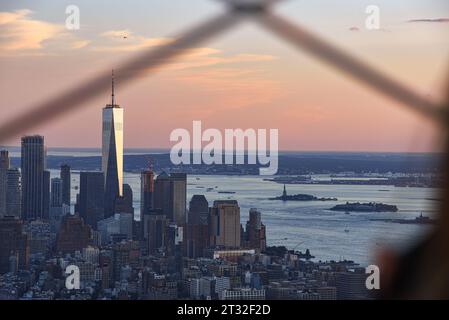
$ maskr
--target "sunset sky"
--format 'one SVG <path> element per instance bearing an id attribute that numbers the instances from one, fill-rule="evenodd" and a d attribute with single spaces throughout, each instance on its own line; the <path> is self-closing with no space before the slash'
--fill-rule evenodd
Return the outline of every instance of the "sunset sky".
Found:
<path id="1" fill-rule="evenodd" d="M 194 50 L 186 56 L 157 73 L 145 76 L 124 89 L 116 83 L 116 100 L 125 110 L 125 147 L 159 148 L 172 146 L 169 140 L 170 132 L 177 128 L 191 129 L 193 120 L 202 120 L 204 128 L 274 128 L 279 129 L 279 142 L 281 150 L 370 151 L 438 151 L 438 132 L 431 123 L 411 113 L 404 107 L 378 94 L 271 35 L 254 23 L 247 22 Z M 0 124 L 36 103 L 84 81 L 101 70 L 113 68 L 120 61 L 148 47 L 161 45 L 183 29 L 221 11 L 223 7 L 218 1 L 204 0 L 77 0 L 65 1 L 43 0 L 0 2 Z M 422 94 L 436 101 L 442 100 L 446 77 L 449 72 L 449 4 L 447 0 L 317 0 L 313 1 L 291 0 L 277 6 L 276 11 L 345 49 Z M 26 133 L 44 135 L 48 147 L 99 147 L 101 143 L 101 110 L 110 100 L 110 93 L 106 92 L 80 110 Z M 381 29 L 376 31 L 365 30 L 366 7 L 373 3 L 381 8 Z M 65 29 L 66 5 L 78 5 L 81 15 L 81 30 L 73 31 Z M 19 145 L 18 139 L 9 141 L 7 145 Z"/>

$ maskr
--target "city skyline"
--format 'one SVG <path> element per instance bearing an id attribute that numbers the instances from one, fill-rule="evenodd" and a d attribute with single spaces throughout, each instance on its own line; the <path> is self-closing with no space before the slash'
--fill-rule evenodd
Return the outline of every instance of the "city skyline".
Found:
<path id="1" fill-rule="evenodd" d="M 192 120 L 202 120 L 206 126 L 221 129 L 232 126 L 247 128 L 280 128 L 280 150 L 379 151 L 438 151 L 437 130 L 429 123 L 403 109 L 395 108 L 396 104 L 339 75 L 334 75 L 332 70 L 305 56 L 297 53 L 248 24 L 240 28 L 204 47 L 195 49 L 188 55 L 153 77 L 144 77 L 134 85 L 120 92 L 121 101 L 127 106 L 127 123 L 132 124 L 124 137 L 127 146 L 149 148 L 169 147 L 169 132 L 176 128 L 189 128 Z M 13 42 L 1 41 L 0 46 L 4 49 L 0 64 L 9 77 L 0 77 L 0 86 L 5 93 L 4 103 L 18 107 L 5 110 L 5 119 L 17 112 L 25 102 L 39 100 L 55 91 L 83 81 L 92 71 L 92 63 L 101 67 L 114 66 L 115 62 L 136 52 L 146 46 L 156 46 L 167 41 L 167 36 L 198 18 L 221 10 L 220 4 L 209 1 L 200 1 L 187 5 L 177 2 L 184 11 L 185 23 L 175 23 L 180 14 L 176 9 L 170 15 L 167 6 L 177 8 L 157 1 L 152 4 L 152 10 L 140 10 L 147 5 L 141 2 L 124 10 L 118 2 L 110 8 L 111 12 L 94 23 L 92 13 L 99 10 L 98 5 L 80 1 L 82 28 L 76 33 L 63 30 L 64 5 L 41 1 L 47 5 L 45 11 L 36 3 L 24 1 L 19 4 L 1 4 L 0 9 L 0 21 L 6 32 L 11 32 Z M 387 1 L 380 1 L 382 30 L 372 32 L 363 29 L 366 4 L 350 2 L 345 6 L 316 10 L 318 6 L 292 1 L 279 6 L 280 12 L 308 26 L 384 70 L 423 94 L 439 100 L 442 92 L 448 48 L 444 40 L 447 36 L 446 24 L 439 14 L 447 5 L 444 1 L 434 0 L 432 6 L 413 1 L 399 1 L 392 4 Z M 47 137 L 49 146 L 94 147 L 100 144 L 97 109 L 91 107 L 70 115 L 64 123 L 53 122 L 37 130 Z M 146 27 L 143 14 L 136 14 L 139 10 L 152 18 L 164 11 L 166 20 L 154 19 L 151 30 Z M 151 137 L 145 131 L 147 121 L 141 114 L 150 114 L 154 120 Z M 120 12 L 137 15 L 132 21 L 109 18 Z M 28 38 L 15 38 L 14 30 L 29 31 Z M 15 89 L 24 78 L 31 86 L 22 86 L 20 96 Z M 89 106 L 101 105 L 104 98 L 92 100 Z M 36 81 L 45 65 L 45 81 Z M 38 27 L 32 32 L 26 28 L 34 25 Z M 244 41 L 249 37 L 253 40 L 250 46 Z M 83 124 L 82 132 L 73 123 Z M 24 65 L 28 71 L 18 69 L 18 65 Z M 197 12 L 196 16 L 189 16 L 188 12 Z M 257 120 L 252 116 L 256 110 L 258 114 Z M 326 8 L 325 0 L 319 8 Z M 432 62 L 423 65 L 423 60 Z"/>

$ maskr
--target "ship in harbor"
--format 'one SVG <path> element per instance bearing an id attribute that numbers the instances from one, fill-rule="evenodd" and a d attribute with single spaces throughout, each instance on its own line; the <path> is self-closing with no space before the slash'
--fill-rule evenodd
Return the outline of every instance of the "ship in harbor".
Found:
<path id="1" fill-rule="evenodd" d="M 307 194 L 303 194 L 289 195 L 287 193 L 285 183 L 284 186 L 283 194 L 280 196 L 272 198 L 269 198 L 269 200 L 293 201 L 338 201 L 338 199 L 336 198 L 321 198 L 311 195 Z"/>
<path id="2" fill-rule="evenodd" d="M 406 224 L 415 224 L 426 225 L 430 224 L 432 225 L 437 223 L 437 220 L 431 218 L 426 216 L 423 216 L 422 211 L 420 215 L 414 219 L 370 219 L 370 221 L 378 221 L 395 223 Z"/>
<path id="3" fill-rule="evenodd" d="M 397 212 L 398 210 L 397 206 L 374 202 L 364 203 L 355 202 L 355 203 L 346 202 L 346 204 L 339 204 L 329 209 L 333 211 L 356 212 Z"/>

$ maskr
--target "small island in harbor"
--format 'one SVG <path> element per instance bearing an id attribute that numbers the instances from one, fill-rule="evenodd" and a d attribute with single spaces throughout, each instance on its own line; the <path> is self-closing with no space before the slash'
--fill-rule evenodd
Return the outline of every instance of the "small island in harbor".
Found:
<path id="1" fill-rule="evenodd" d="M 286 187 L 284 184 L 284 187 L 283 194 L 280 196 L 272 198 L 269 198 L 269 200 L 293 201 L 338 201 L 338 199 L 336 198 L 320 198 L 312 195 L 306 194 L 287 195 Z"/>
<path id="2" fill-rule="evenodd" d="M 333 211 L 358 212 L 397 212 L 398 210 L 397 206 L 380 203 L 371 202 L 369 203 L 361 203 L 357 202 L 353 203 L 348 202 L 345 204 L 339 204 L 329 209 Z"/>

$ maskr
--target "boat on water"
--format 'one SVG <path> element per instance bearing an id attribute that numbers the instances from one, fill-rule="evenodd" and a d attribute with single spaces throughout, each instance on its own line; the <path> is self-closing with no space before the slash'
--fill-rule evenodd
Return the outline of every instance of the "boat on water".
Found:
<path id="1" fill-rule="evenodd" d="M 378 221 L 395 223 L 406 224 L 418 224 L 423 225 L 436 224 L 437 220 L 431 218 L 426 216 L 423 216 L 422 211 L 420 215 L 420 216 L 414 218 L 416 219 L 370 219 L 370 221 Z"/>

